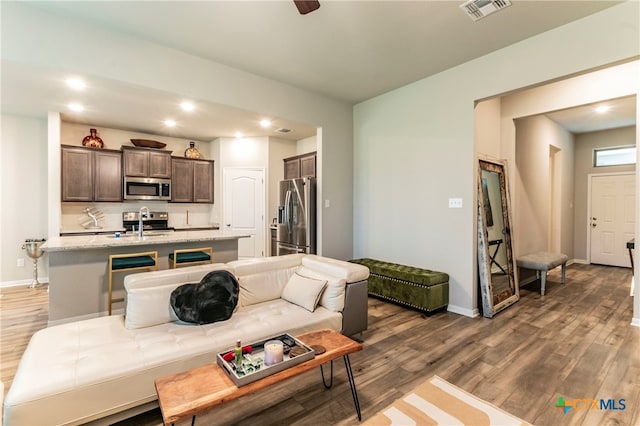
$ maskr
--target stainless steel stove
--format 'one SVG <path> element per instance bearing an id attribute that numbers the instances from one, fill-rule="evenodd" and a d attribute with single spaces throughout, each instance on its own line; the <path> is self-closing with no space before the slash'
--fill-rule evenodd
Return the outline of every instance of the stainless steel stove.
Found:
<path id="1" fill-rule="evenodd" d="M 174 231 L 174 228 L 168 226 L 169 218 L 168 212 L 150 212 L 147 216 L 142 218 L 143 225 L 143 229 L 145 232 L 150 231 Z M 135 232 L 138 230 L 139 218 L 139 211 L 132 211 L 130 212 L 123 212 L 123 220 L 122 222 L 123 226 L 127 232 L 131 231 Z"/>

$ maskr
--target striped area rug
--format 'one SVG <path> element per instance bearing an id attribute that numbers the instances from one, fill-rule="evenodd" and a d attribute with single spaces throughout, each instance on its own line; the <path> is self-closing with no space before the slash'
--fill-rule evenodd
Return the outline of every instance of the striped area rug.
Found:
<path id="1" fill-rule="evenodd" d="M 364 423 L 366 425 L 400 425 L 405 426 L 414 425 L 418 426 L 439 425 L 455 426 L 470 425 L 477 426 L 492 425 L 513 426 L 530 425 L 530 424 L 486 402 L 436 376 L 434 376 L 386 408 Z"/>

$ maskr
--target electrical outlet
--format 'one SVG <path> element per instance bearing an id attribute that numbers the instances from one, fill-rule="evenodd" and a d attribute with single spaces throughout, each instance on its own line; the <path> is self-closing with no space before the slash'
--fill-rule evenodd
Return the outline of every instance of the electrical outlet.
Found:
<path id="1" fill-rule="evenodd" d="M 330 201 L 329 199 L 325 199 L 324 202 L 324 204 L 325 208 L 329 208 L 330 206 Z"/>
<path id="2" fill-rule="evenodd" d="M 24 258 L 18 258 L 17 261 L 17 267 L 24 267 Z"/>
<path id="3" fill-rule="evenodd" d="M 451 208 L 462 208 L 463 206 L 463 202 L 462 198 L 449 198 L 448 203 L 448 207 Z"/>

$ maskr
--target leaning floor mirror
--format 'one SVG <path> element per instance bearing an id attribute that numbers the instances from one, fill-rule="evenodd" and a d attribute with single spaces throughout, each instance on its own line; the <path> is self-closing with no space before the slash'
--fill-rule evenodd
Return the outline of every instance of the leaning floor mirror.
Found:
<path id="1" fill-rule="evenodd" d="M 519 292 L 511 231 L 511 217 L 506 162 L 486 159 L 479 159 L 478 178 L 478 214 L 477 218 L 478 234 L 478 264 L 479 282 L 481 290 L 483 316 L 489 318 L 519 300 Z"/>

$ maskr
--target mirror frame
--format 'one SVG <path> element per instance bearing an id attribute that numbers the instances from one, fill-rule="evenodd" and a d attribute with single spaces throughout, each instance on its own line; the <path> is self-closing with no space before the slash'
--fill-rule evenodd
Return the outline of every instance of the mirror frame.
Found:
<path id="1" fill-rule="evenodd" d="M 496 160 L 484 158 L 478 158 L 477 187 L 477 204 L 478 208 L 477 215 L 477 226 L 478 246 L 477 255 L 479 284 L 481 289 L 483 317 L 491 318 L 497 313 L 518 301 L 520 297 L 519 292 L 517 269 L 513 250 L 512 227 L 510 200 L 508 187 L 507 168 L 505 160 Z M 499 300 L 494 300 L 493 287 L 491 276 L 491 258 L 489 252 L 489 246 L 485 205 L 482 184 L 482 174 L 483 170 L 499 173 L 500 181 L 500 188 L 504 226 L 505 245 L 509 274 L 509 286 L 512 290 L 510 295 Z"/>

